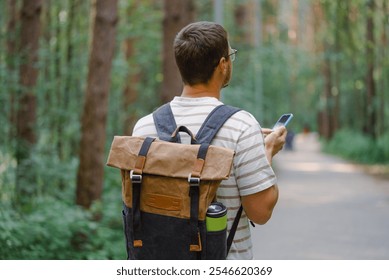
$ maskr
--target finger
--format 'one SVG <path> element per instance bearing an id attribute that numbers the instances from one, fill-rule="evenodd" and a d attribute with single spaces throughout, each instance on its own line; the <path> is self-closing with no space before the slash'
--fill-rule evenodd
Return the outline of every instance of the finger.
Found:
<path id="1" fill-rule="evenodd" d="M 279 127 L 274 130 L 277 134 L 277 135 L 281 136 L 287 133 L 287 130 L 285 126 L 281 126 Z"/>
<path id="2" fill-rule="evenodd" d="M 262 128 L 261 130 L 264 135 L 267 135 L 273 132 L 273 130 L 269 128 Z"/>

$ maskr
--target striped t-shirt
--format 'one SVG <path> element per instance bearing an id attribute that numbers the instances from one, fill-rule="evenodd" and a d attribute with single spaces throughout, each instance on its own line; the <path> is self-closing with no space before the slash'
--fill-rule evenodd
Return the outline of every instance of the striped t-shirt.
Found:
<path id="1" fill-rule="evenodd" d="M 235 155 L 233 163 L 233 167 L 229 179 L 222 182 L 217 192 L 217 200 L 227 206 L 228 210 L 228 232 L 230 229 L 241 203 L 240 197 L 256 193 L 266 189 L 270 187 L 276 183 L 276 177 L 265 155 L 264 139 L 260 126 L 254 117 L 249 113 L 243 110 L 236 113 L 229 119 L 225 123 L 215 137 L 211 144 L 228 148 L 235 150 Z M 207 116 L 215 107 L 222 104 L 218 99 L 210 97 L 200 98 L 193 98 L 175 97 L 171 104 L 172 111 L 174 115 L 177 126 L 186 126 L 195 136 Z M 248 219 L 244 211 L 243 212 L 227 259 L 253 259 L 251 236 Z M 158 137 L 152 115 L 150 114 L 140 119 L 135 126 L 133 136 L 152 137 Z M 180 134 L 182 143 L 190 143 L 190 138 L 188 134 Z"/>

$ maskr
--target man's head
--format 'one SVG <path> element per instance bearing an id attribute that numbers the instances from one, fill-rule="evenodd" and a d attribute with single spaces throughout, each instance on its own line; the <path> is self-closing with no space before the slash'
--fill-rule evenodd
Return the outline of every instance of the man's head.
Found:
<path id="1" fill-rule="evenodd" d="M 222 58 L 226 61 L 230 60 L 228 38 L 226 30 L 220 25 L 212 22 L 197 22 L 188 25 L 181 30 L 177 35 L 174 42 L 174 50 L 176 62 L 182 77 L 183 82 L 188 85 L 202 84 L 206 84 L 211 78 L 215 69 L 219 64 Z M 226 83 L 228 83 L 232 69 L 226 69 Z"/>

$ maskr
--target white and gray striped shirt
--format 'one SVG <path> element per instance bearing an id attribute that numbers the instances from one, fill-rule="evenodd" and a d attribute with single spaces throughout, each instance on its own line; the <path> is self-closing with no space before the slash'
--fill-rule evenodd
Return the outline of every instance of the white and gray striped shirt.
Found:
<path id="1" fill-rule="evenodd" d="M 211 144 L 228 148 L 235 150 L 235 155 L 231 175 L 228 180 L 222 181 L 217 193 L 217 200 L 228 207 L 228 231 L 229 231 L 241 203 L 240 197 L 256 193 L 266 189 L 276 184 L 276 177 L 266 157 L 265 153 L 264 140 L 260 125 L 250 113 L 242 110 L 238 112 L 226 121 L 215 137 Z M 171 107 L 178 127 L 181 125 L 186 126 L 195 136 L 209 113 L 217 106 L 223 104 L 218 99 L 209 97 L 201 98 L 193 98 L 175 97 L 171 103 Z M 227 259 L 253 259 L 251 236 L 248 220 L 244 211 L 243 211 L 234 240 Z M 152 137 L 158 137 L 152 115 L 150 114 L 140 119 L 135 126 L 133 136 Z M 181 134 L 181 139 L 182 143 L 190 143 L 190 137 L 185 134 Z"/>

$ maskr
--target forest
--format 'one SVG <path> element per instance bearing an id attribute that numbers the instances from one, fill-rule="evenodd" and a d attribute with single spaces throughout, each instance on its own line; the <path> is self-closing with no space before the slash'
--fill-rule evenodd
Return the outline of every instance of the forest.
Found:
<path id="1" fill-rule="evenodd" d="M 130 0 L 56 1 L 48 0 L 0 0 L 0 259 L 122 259 L 126 257 L 121 216 L 121 180 L 118 171 L 105 165 L 113 135 L 130 135 L 135 121 L 181 92 L 182 84 L 173 58 L 172 43 L 177 32 L 190 22 L 203 20 L 219 22 L 227 29 L 231 47 L 238 50 L 231 83 L 222 93 L 222 102 L 250 111 L 263 127 L 271 127 L 282 113 L 292 112 L 295 117 L 288 129 L 296 133 L 308 130 L 318 132 L 325 150 L 364 164 L 389 164 L 389 0 L 379 0 Z"/>

